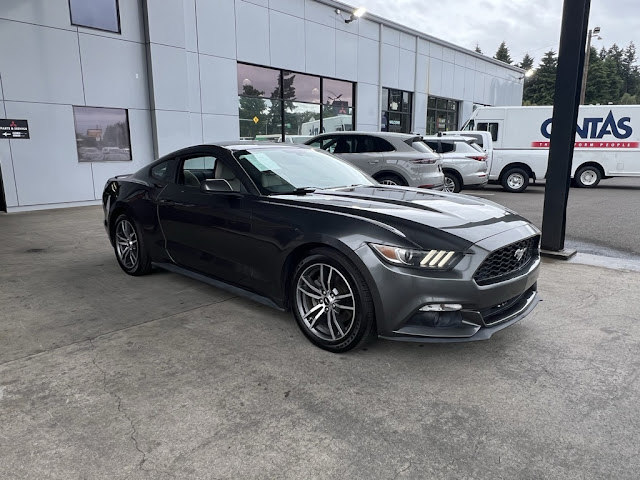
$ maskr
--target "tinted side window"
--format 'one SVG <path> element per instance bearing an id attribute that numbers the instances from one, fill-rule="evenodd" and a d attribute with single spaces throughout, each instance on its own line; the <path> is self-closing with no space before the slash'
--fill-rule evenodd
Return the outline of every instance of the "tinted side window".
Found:
<path id="1" fill-rule="evenodd" d="M 455 150 L 455 142 L 450 142 L 442 141 L 441 143 L 440 141 L 441 147 L 441 153 L 447 153 L 451 152 Z"/>
<path id="2" fill-rule="evenodd" d="M 424 140 L 424 143 L 428 146 L 435 152 L 439 152 L 438 142 L 436 141 L 432 141 Z"/>
<path id="3" fill-rule="evenodd" d="M 166 181 L 168 180 L 169 172 L 169 161 L 165 161 L 151 168 L 151 176 L 159 180 Z"/>
<path id="4" fill-rule="evenodd" d="M 391 143 L 390 143 L 386 140 L 378 137 L 374 137 L 374 139 L 377 145 L 376 147 L 378 152 L 390 152 L 395 151 L 395 149 Z"/>
<path id="5" fill-rule="evenodd" d="M 358 136 L 357 139 L 356 149 L 356 153 L 372 153 L 381 151 L 374 137 L 366 136 Z"/>
<path id="6" fill-rule="evenodd" d="M 356 138 L 354 137 L 344 135 L 340 135 L 335 138 L 335 146 L 332 153 L 336 154 L 353 153 L 356 151 Z"/>

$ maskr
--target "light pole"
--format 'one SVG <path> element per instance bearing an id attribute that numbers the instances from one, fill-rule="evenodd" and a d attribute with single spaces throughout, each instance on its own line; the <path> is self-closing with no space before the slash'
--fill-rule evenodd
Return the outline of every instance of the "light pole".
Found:
<path id="1" fill-rule="evenodd" d="M 585 100 L 588 72 L 590 59 L 590 55 L 591 41 L 593 35 L 598 35 L 600 32 L 600 27 L 594 27 L 593 30 L 588 31 L 587 45 L 586 49 L 582 80 L 582 84 L 580 101 L 580 105 L 584 104 Z"/>

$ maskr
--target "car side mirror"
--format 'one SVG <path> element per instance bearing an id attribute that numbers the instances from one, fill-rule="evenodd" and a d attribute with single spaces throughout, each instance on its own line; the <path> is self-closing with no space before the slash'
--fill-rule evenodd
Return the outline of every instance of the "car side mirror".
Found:
<path id="1" fill-rule="evenodd" d="M 223 192 L 232 193 L 233 191 L 231 186 L 226 180 L 222 179 L 209 179 L 201 182 L 200 187 L 201 192 L 205 193 L 218 192 Z"/>

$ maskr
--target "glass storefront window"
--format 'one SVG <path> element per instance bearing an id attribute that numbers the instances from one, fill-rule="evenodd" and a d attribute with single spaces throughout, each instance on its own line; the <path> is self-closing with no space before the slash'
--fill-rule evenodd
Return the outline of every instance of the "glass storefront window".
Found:
<path id="1" fill-rule="evenodd" d="M 78 162 L 132 161 L 129 128 L 128 111 L 124 109 L 97 107 L 74 106 L 73 109 L 78 157 Z"/>
<path id="2" fill-rule="evenodd" d="M 282 134 L 282 129 L 281 112 L 282 102 L 278 100 L 271 100 L 259 98 L 243 97 L 239 97 L 239 112 L 240 134 L 240 139 L 248 139 L 277 140 L 281 138 Z"/>
<path id="3" fill-rule="evenodd" d="M 240 136 L 244 139 L 252 139 L 282 141 L 288 136 L 307 136 L 316 135 L 325 131 L 346 131 L 353 130 L 353 119 L 354 83 L 293 72 L 238 63 L 237 82 L 239 101 Z"/>
<path id="4" fill-rule="evenodd" d="M 411 131 L 411 119 L 412 93 L 404 91 L 383 88 L 382 93 L 383 102 L 382 108 L 381 131 L 408 133 Z"/>
<path id="5" fill-rule="evenodd" d="M 269 98 L 275 98 L 280 96 L 280 72 L 279 70 L 243 64 L 239 63 L 237 75 L 238 95 Z"/>
<path id="6" fill-rule="evenodd" d="M 319 130 L 320 126 L 320 105 L 307 103 L 295 102 L 291 102 L 285 101 L 285 135 L 314 135 L 314 131 Z"/>
<path id="7" fill-rule="evenodd" d="M 95 0 L 91 1 L 83 0 L 69 0 L 69 6 L 71 17 L 71 24 L 73 25 L 116 33 L 120 33 L 120 27 L 119 8 L 117 0 Z"/>
<path id="8" fill-rule="evenodd" d="M 427 134 L 435 134 L 441 131 L 458 130 L 458 101 L 454 100 L 429 96 L 427 104 Z"/>
<path id="9" fill-rule="evenodd" d="M 294 100 L 311 103 L 320 103 L 320 78 L 313 76 L 285 71 L 283 74 L 283 98 L 286 100 Z"/>

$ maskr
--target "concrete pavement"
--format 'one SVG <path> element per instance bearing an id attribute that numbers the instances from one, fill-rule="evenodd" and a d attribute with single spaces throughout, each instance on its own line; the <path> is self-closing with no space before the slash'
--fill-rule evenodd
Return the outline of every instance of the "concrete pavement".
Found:
<path id="1" fill-rule="evenodd" d="M 640 272 L 544 260 L 539 283 L 543 300 L 530 317 L 483 342 L 426 346 L 381 341 L 346 355 L 331 355 L 306 342 L 290 316 L 174 274 L 160 273 L 134 279 L 120 272 L 101 225 L 100 208 L 75 209 L 0 216 L 0 470 L 2 478 L 154 478 L 435 478 L 442 479 L 637 478 L 639 469 L 640 413 L 636 407 L 640 392 L 640 308 L 635 301 L 640 290 Z"/>

